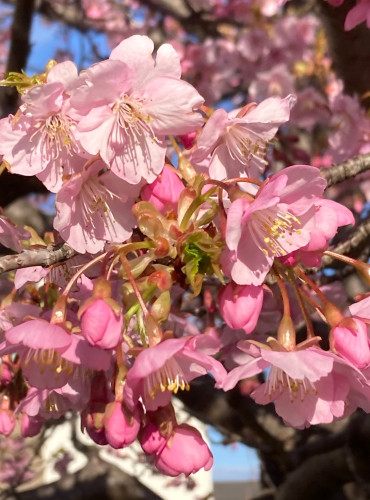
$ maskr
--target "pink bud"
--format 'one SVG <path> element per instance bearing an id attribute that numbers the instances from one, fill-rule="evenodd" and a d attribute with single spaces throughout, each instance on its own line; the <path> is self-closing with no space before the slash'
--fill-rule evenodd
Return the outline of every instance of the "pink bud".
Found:
<path id="1" fill-rule="evenodd" d="M 207 471 L 213 466 L 213 456 L 198 430 L 186 424 L 181 424 L 175 428 L 172 435 L 167 441 L 166 445 L 161 452 L 156 455 L 154 463 L 159 471 L 167 475 L 174 477 L 182 473 L 187 476 L 198 471 L 203 467 Z"/>
<path id="2" fill-rule="evenodd" d="M 94 442 L 99 445 L 104 445 L 108 444 L 105 431 L 104 424 L 104 417 L 105 405 L 102 403 L 90 403 L 88 407 L 81 414 L 81 429 L 86 431 L 87 433 Z"/>
<path id="3" fill-rule="evenodd" d="M 163 212 L 171 208 L 177 211 L 177 206 L 180 194 L 184 190 L 184 186 L 180 179 L 173 169 L 165 165 L 162 172 L 153 183 L 145 186 L 144 187 L 141 192 L 141 197 L 143 201 L 147 201 L 151 203 L 156 207 L 158 211 Z"/>
<path id="4" fill-rule="evenodd" d="M 370 363 L 370 351 L 366 324 L 359 319 L 355 318 L 350 319 L 345 318 L 339 325 L 332 330 L 332 337 L 334 341 L 334 348 L 340 356 L 348 360 L 360 369 L 367 367 Z"/>
<path id="5" fill-rule="evenodd" d="M 81 325 L 82 333 L 90 344 L 105 349 L 114 349 L 121 339 L 123 320 L 122 315 L 117 315 L 106 301 L 102 299 L 96 299 L 82 312 Z"/>
<path id="6" fill-rule="evenodd" d="M 27 414 L 23 414 L 21 420 L 21 433 L 23 437 L 32 437 L 38 435 L 43 425 L 44 421 L 40 418 L 36 416 L 37 417 L 31 417 Z"/>
<path id="7" fill-rule="evenodd" d="M 141 433 L 139 439 L 142 448 L 145 453 L 149 455 L 155 454 L 159 453 L 163 449 L 167 442 L 168 437 L 164 436 L 160 431 L 159 427 L 152 421 L 148 421 Z"/>
<path id="8" fill-rule="evenodd" d="M 234 329 L 244 329 L 246 333 L 251 333 L 255 327 L 261 311 L 263 300 L 263 290 L 262 286 L 256 286 L 250 285 L 242 286 L 229 283 L 221 290 L 219 297 L 219 309 L 227 325 Z"/>
<path id="9" fill-rule="evenodd" d="M 129 410 L 126 407 L 123 403 L 116 401 L 115 402 L 109 403 L 106 408 L 104 422 L 107 440 L 110 445 L 115 449 L 119 449 L 129 445 L 134 442 L 140 429 L 141 413 L 137 406 L 133 413 Z"/>
<path id="10" fill-rule="evenodd" d="M 195 140 L 197 132 L 191 132 L 184 135 L 180 135 L 179 138 L 186 149 L 189 149 L 193 147 Z"/>
<path id="11" fill-rule="evenodd" d="M 13 430 L 15 426 L 15 419 L 12 411 L 8 410 L 0 410 L 0 434 L 7 436 L 9 436 Z"/>

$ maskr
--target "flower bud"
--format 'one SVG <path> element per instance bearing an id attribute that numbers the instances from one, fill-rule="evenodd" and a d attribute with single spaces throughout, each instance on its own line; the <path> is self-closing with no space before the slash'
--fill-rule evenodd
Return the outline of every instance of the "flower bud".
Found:
<path id="1" fill-rule="evenodd" d="M 27 414 L 23 414 L 21 420 L 21 433 L 23 437 L 32 437 L 38 435 L 42 427 L 44 422 L 43 419 L 36 416 L 35 417 L 31 417 Z"/>
<path id="2" fill-rule="evenodd" d="M 140 429 L 141 413 L 138 407 L 135 408 L 133 414 L 125 405 L 125 404 L 118 401 L 113 402 L 108 404 L 105 411 L 104 423 L 107 441 L 114 449 L 120 449 L 129 445 L 134 442 Z"/>
<path id="3" fill-rule="evenodd" d="M 251 333 L 255 327 L 261 311 L 263 300 L 263 290 L 262 286 L 256 286 L 250 285 L 242 286 L 229 283 L 221 290 L 219 297 L 219 309 L 227 325 L 234 329 L 243 329 L 247 333 Z"/>
<path id="4" fill-rule="evenodd" d="M 345 318 L 339 325 L 332 330 L 331 335 L 333 342 L 333 346 L 338 355 L 348 360 L 360 369 L 366 368 L 370 363 L 370 350 L 366 324 L 358 318 Z"/>
<path id="5" fill-rule="evenodd" d="M 11 410 L 3 409 L 1 410 L 0 411 L 0 435 L 3 434 L 1 435 L 9 436 L 12 432 L 15 426 L 15 420 L 13 412 Z"/>
<path id="6" fill-rule="evenodd" d="M 82 313 L 81 322 L 81 327 L 82 333 L 89 343 L 94 346 L 97 346 L 103 349 L 114 349 L 118 344 L 121 338 L 123 321 L 122 314 L 117 315 L 109 304 L 104 299 L 96 299 L 87 306 Z"/>
<path id="7" fill-rule="evenodd" d="M 203 467 L 207 472 L 213 466 L 213 456 L 198 430 L 186 424 L 181 424 L 175 428 L 171 436 L 167 441 L 166 446 L 155 457 L 155 465 L 160 472 L 173 477 L 183 473 L 187 476 L 198 471 Z"/>

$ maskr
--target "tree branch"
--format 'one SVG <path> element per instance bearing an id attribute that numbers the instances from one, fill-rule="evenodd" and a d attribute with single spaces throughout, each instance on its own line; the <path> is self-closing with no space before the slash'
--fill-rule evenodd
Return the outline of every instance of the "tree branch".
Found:
<path id="1" fill-rule="evenodd" d="M 340 183 L 344 181 L 352 178 L 359 174 L 370 170 L 370 154 L 359 155 L 329 168 L 321 168 L 321 175 L 327 182 L 327 187 L 330 187 L 336 184 Z"/>
<path id="2" fill-rule="evenodd" d="M 0 274 L 22 268 L 37 266 L 48 267 L 55 263 L 67 260 L 76 255 L 76 251 L 72 249 L 68 244 L 64 243 L 53 247 L 40 248 L 23 251 L 19 254 L 5 256 L 0 258 Z"/>
<path id="3" fill-rule="evenodd" d="M 342 255 L 348 255 L 352 257 L 357 258 L 358 254 L 364 250 L 365 248 L 370 246 L 370 217 L 368 217 L 364 220 L 356 227 L 345 241 L 337 245 L 333 248 L 331 250 Z M 328 256 L 324 256 L 322 260 L 322 266 L 328 266 L 332 264 L 334 260 L 333 258 Z"/>

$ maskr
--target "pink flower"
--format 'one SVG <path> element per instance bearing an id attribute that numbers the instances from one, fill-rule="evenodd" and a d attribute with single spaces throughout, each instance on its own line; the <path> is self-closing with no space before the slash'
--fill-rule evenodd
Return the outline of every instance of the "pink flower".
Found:
<path id="1" fill-rule="evenodd" d="M 337 233 L 338 227 L 355 223 L 354 217 L 351 211 L 343 205 L 332 200 L 322 198 L 315 203 L 316 210 L 314 218 L 315 228 L 311 231 L 309 243 L 296 252 L 302 263 L 308 266 L 320 266 L 323 251 L 326 250 L 330 241 Z"/>
<path id="2" fill-rule="evenodd" d="M 209 174 L 212 178 L 219 179 L 239 177 L 243 175 L 250 177 L 259 177 L 261 169 L 265 166 L 265 153 L 267 142 L 274 137 L 279 126 L 289 120 L 290 110 L 296 101 L 295 96 L 290 95 L 284 99 L 276 98 L 267 99 L 241 116 L 235 111 L 228 113 L 224 109 L 219 109 L 214 112 L 205 125 L 194 149 L 189 158 L 193 165 L 201 164 L 210 155 L 209 168 Z"/>
<path id="3" fill-rule="evenodd" d="M 21 244 L 21 240 L 26 240 L 30 239 L 31 235 L 28 231 L 22 228 L 16 227 L 10 220 L 3 216 L 0 216 L 0 243 L 6 247 L 14 249 L 20 252 L 25 248 Z"/>
<path id="4" fill-rule="evenodd" d="M 135 219 L 131 212 L 131 208 L 135 201 L 135 197 L 139 194 L 139 187 L 132 186 L 109 171 L 104 171 L 104 164 L 99 161 L 82 172 L 74 176 L 66 182 L 56 196 L 56 205 L 57 215 L 54 220 L 54 226 L 59 232 L 62 238 L 80 253 L 95 253 L 100 251 L 104 248 L 105 242 L 122 242 L 129 238 L 135 225 Z"/>
<path id="5" fill-rule="evenodd" d="M 202 106 L 203 100 L 193 87 L 180 79 L 181 72 L 179 58 L 175 50 L 168 44 L 163 45 L 158 49 L 155 63 L 151 55 L 154 45 L 150 39 L 144 36 L 135 35 L 123 41 L 112 51 L 110 59 L 94 65 L 82 74 L 72 93 L 71 102 L 76 111 L 81 117 L 78 126 L 80 140 L 85 150 L 94 155 L 98 153 L 116 175 L 132 184 L 137 184 L 143 178 L 152 183 L 163 168 L 166 151 L 165 136 L 169 134 L 184 134 L 198 129 L 204 123 L 201 115 L 192 111 Z"/>
<path id="6" fill-rule="evenodd" d="M 221 290 L 219 297 L 219 306 L 220 312 L 227 325 L 234 329 L 243 329 L 247 333 L 251 333 L 254 329 L 257 323 L 261 311 L 263 300 L 263 290 L 261 286 L 257 287 L 250 285 L 242 286 L 229 283 Z"/>
<path id="7" fill-rule="evenodd" d="M 181 424 L 175 427 L 166 444 L 160 452 L 155 455 L 154 460 L 154 464 L 160 472 L 169 476 L 175 477 L 182 473 L 187 476 L 198 471 L 203 467 L 206 471 L 210 470 L 213 464 L 213 456 L 198 430 L 191 426 L 186 424 Z"/>
<path id="8" fill-rule="evenodd" d="M 104 420 L 105 433 L 107 441 L 113 448 L 118 449 L 128 446 L 135 441 L 140 428 L 141 418 L 141 413 L 138 406 L 131 412 L 122 402 L 115 401 L 106 405 Z"/>
<path id="9" fill-rule="evenodd" d="M 133 366 L 128 372 L 124 392 L 125 400 L 130 408 L 134 408 L 141 397 L 147 410 L 152 411 L 169 403 L 173 392 L 176 393 L 180 390 L 189 390 L 189 381 L 210 371 L 215 379 L 217 385 L 220 385 L 226 375 L 226 371 L 220 363 L 209 355 L 210 352 L 216 352 L 217 348 L 211 349 L 215 343 L 213 339 L 200 335 L 200 349 L 197 345 L 199 337 L 185 337 L 177 339 L 167 339 L 152 347 L 143 349 L 137 357 Z M 206 350 L 207 355 L 200 350 Z"/>
<path id="10" fill-rule="evenodd" d="M 266 404 L 274 402 L 277 414 L 283 418 L 284 422 L 297 428 L 302 428 L 321 423 L 329 423 L 360 406 L 367 412 L 370 408 L 369 400 L 370 392 L 370 387 L 364 376 L 350 362 L 346 362 L 331 352 L 327 352 L 315 347 L 304 348 L 298 345 L 294 351 L 288 351 L 280 345 L 274 350 L 267 346 L 258 346 L 246 341 L 238 343 L 239 348 L 248 353 L 250 357 L 244 365 L 233 369 L 225 380 L 223 387 L 226 391 L 234 387 L 238 381 L 255 375 L 270 367 L 266 382 L 260 385 L 250 396 L 259 404 Z M 278 344 L 275 340 L 274 345 Z"/>
<path id="11" fill-rule="evenodd" d="M 226 232 L 226 244 L 228 248 L 222 255 L 224 272 L 228 273 L 237 284 L 246 285 L 260 285 L 273 264 L 274 258 L 284 256 L 306 245 L 309 241 L 311 232 L 314 222 L 315 209 L 314 205 L 324 190 L 326 183 L 319 175 L 319 170 L 314 167 L 306 166 L 291 166 L 268 178 L 259 190 L 254 201 L 250 202 L 245 198 L 239 198 L 233 201 L 227 213 Z"/>
<path id="12" fill-rule="evenodd" d="M 116 314 L 110 305 L 103 299 L 95 299 L 82 311 L 81 324 L 82 333 L 89 343 L 94 346 L 95 345 L 103 349 L 114 349 L 118 344 L 122 336 L 123 319 L 122 314 Z"/>
<path id="13" fill-rule="evenodd" d="M 153 204 L 157 209 L 159 211 L 165 214 L 166 211 L 172 209 L 176 212 L 180 194 L 184 189 L 184 185 L 177 174 L 169 166 L 165 165 L 161 173 L 153 183 L 144 186 L 141 192 L 141 197 L 143 201 L 147 201 Z"/>
<path id="14" fill-rule="evenodd" d="M 0 123 L 0 129 L 1 145 L 5 160 L 10 164 L 12 172 L 24 175 L 39 175 L 49 190 L 56 192 L 61 188 L 63 175 L 69 175 L 81 169 L 82 165 L 80 156 L 86 154 L 82 149 L 76 137 L 76 124 L 69 114 L 68 96 L 65 92 L 68 87 L 77 76 L 77 68 L 72 62 L 66 61 L 55 66 L 48 74 L 47 84 L 35 86 L 22 96 L 23 103 L 16 117 L 4 118 Z"/>
<path id="15" fill-rule="evenodd" d="M 0 346 L 0 355 L 16 352 L 20 355 L 20 363 L 24 374 L 31 386 L 43 389 L 52 389 L 64 386 L 71 378 L 73 374 L 75 378 L 84 377 L 85 369 L 102 370 L 107 370 L 111 362 L 111 357 L 109 353 L 96 347 L 92 347 L 82 338 L 68 332 L 59 325 L 40 320 L 31 320 L 14 327 L 7 331 L 5 335 L 5 340 Z"/>

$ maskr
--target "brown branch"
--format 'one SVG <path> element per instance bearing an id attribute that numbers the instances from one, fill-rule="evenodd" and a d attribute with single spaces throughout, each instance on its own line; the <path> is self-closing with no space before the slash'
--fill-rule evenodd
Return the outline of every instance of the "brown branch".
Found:
<path id="1" fill-rule="evenodd" d="M 345 241 L 337 245 L 333 248 L 331 250 L 342 255 L 347 255 L 352 257 L 357 258 L 358 254 L 363 251 L 370 246 L 370 217 L 368 217 L 364 220 L 356 227 Z M 328 256 L 324 256 L 322 260 L 322 266 L 328 266 L 332 264 L 334 259 Z"/>
<path id="2" fill-rule="evenodd" d="M 62 244 L 54 247 L 49 247 L 26 250 L 18 254 L 5 256 L 0 258 L 0 274 L 18 269 L 36 266 L 48 267 L 55 263 L 67 260 L 76 255 L 76 251 L 71 248 L 66 242 Z"/>
<path id="3" fill-rule="evenodd" d="M 352 178 L 359 174 L 370 170 L 370 154 L 364 154 L 352 158 L 329 168 L 321 168 L 321 175 L 327 182 L 327 187 L 330 187 L 336 184 L 340 183 L 344 181 Z"/>

